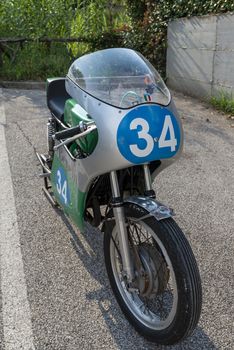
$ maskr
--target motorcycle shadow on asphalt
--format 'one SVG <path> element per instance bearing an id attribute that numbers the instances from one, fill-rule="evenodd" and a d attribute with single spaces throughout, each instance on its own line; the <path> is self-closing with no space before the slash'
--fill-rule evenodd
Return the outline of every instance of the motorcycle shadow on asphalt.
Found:
<path id="1" fill-rule="evenodd" d="M 214 350 L 219 349 L 199 325 L 190 337 L 181 343 L 171 346 L 158 346 L 146 340 L 137 333 L 131 326 L 125 318 L 120 309 L 112 293 L 109 283 L 105 267 L 103 248 L 103 235 L 99 229 L 95 228 L 88 224 L 86 224 L 85 231 L 83 234 L 75 228 L 63 212 L 59 208 L 55 208 L 56 212 L 61 218 L 68 229 L 68 232 L 70 236 L 70 241 L 78 257 L 81 261 L 92 278 L 94 278 L 101 286 L 101 288 L 86 293 L 87 300 L 96 301 L 105 322 L 118 349 L 132 348 L 136 349 L 159 350 L 167 349 L 176 350 L 206 350 L 210 349 Z"/>

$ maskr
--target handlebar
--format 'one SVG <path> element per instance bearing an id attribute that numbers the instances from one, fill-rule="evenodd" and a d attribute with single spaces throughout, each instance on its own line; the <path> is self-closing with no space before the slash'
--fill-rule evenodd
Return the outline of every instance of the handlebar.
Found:
<path id="1" fill-rule="evenodd" d="M 81 122 L 80 121 L 79 125 L 75 126 L 76 127 L 68 128 L 68 129 L 57 132 L 54 135 L 54 139 L 58 140 L 65 139 L 72 137 L 81 133 L 86 130 L 87 130 L 87 125 Z"/>
<path id="2" fill-rule="evenodd" d="M 61 131 L 58 132 L 53 135 L 53 138 L 57 140 L 65 139 L 65 140 L 54 146 L 54 150 L 56 150 L 62 146 L 74 141 L 79 138 L 84 136 L 90 133 L 96 129 L 98 129 L 97 128 L 94 122 L 92 122 L 85 124 L 82 122 L 80 122 L 79 125 L 65 130 Z"/>

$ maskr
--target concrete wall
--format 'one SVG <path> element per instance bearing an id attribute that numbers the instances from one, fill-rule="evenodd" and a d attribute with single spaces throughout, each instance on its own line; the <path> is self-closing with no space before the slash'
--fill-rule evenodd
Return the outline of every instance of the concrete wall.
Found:
<path id="1" fill-rule="evenodd" d="M 167 70 L 167 85 L 175 89 L 195 96 L 204 98 L 211 95 L 216 95 L 219 91 L 223 90 L 234 93 L 234 14 L 228 14 L 213 16 L 205 16 L 179 19 L 169 23 L 168 30 Z"/>

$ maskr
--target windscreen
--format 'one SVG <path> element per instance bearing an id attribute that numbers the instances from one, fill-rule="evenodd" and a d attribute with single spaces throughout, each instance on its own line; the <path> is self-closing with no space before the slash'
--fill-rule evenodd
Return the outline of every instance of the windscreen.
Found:
<path id="1" fill-rule="evenodd" d="M 137 105 L 145 103 L 155 103 L 163 105 L 168 105 L 170 101 L 170 93 L 160 76 L 153 66 L 140 54 L 130 49 L 116 48 L 94 52 L 78 58 L 71 66 L 68 73 L 68 78 L 74 83 L 89 94 L 102 101 L 118 108 L 130 108 Z"/>

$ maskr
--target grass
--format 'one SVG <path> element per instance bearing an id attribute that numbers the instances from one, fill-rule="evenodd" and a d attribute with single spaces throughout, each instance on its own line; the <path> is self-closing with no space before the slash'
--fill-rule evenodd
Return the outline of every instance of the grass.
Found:
<path id="1" fill-rule="evenodd" d="M 216 96 L 212 96 L 210 100 L 210 103 L 216 108 L 228 114 L 234 115 L 234 99 L 232 95 L 226 92 L 222 91 Z"/>
<path id="2" fill-rule="evenodd" d="M 22 80 L 35 80 L 37 81 L 44 80 L 48 77 L 65 76 L 71 63 L 71 60 L 66 49 L 66 45 L 54 45 L 49 48 L 41 44 L 42 43 L 37 44 L 33 43 L 34 44 L 28 44 L 23 47 L 23 49 L 19 50 L 13 63 L 6 55 L 3 55 L 3 64 L 0 68 L 0 80 L 15 80 L 13 81 Z"/>

